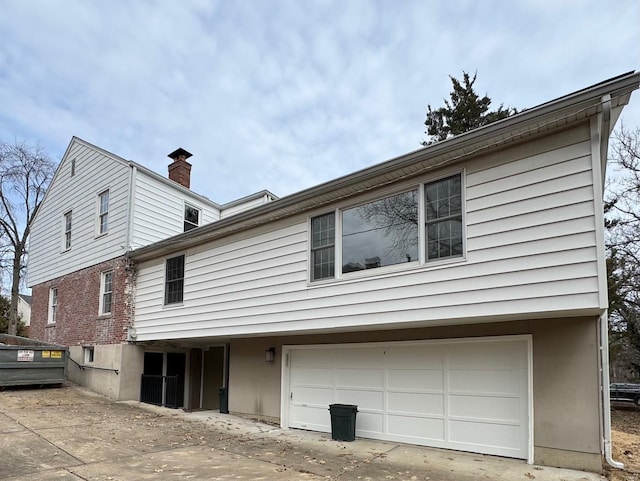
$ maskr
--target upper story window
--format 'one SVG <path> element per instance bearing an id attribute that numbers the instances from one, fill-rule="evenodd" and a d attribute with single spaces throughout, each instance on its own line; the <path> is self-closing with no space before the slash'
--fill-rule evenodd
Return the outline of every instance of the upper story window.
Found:
<path id="1" fill-rule="evenodd" d="M 336 278 L 336 263 L 340 266 L 337 276 L 353 272 L 406 263 L 420 264 L 436 260 L 463 256 L 462 174 L 456 174 L 449 177 L 426 183 L 415 189 L 354 207 L 311 218 L 310 277 L 312 281 Z M 341 221 L 336 227 L 336 218 Z"/>
<path id="2" fill-rule="evenodd" d="M 102 272 L 101 276 L 99 312 L 100 315 L 109 314 L 112 312 L 113 286 L 113 271 Z"/>
<path id="3" fill-rule="evenodd" d="M 311 263 L 312 267 L 311 276 L 311 280 L 316 280 L 334 277 L 335 265 L 335 213 L 328 214 L 316 217 L 311 220 L 312 239 L 311 242 Z"/>
<path id="4" fill-rule="evenodd" d="M 71 160 L 71 163 L 70 174 L 72 178 L 75 174 L 76 168 L 76 160 L 75 158 Z"/>
<path id="5" fill-rule="evenodd" d="M 108 229 L 109 217 L 109 191 L 108 189 L 99 194 L 98 199 L 98 234 L 101 235 L 107 233 Z"/>
<path id="6" fill-rule="evenodd" d="M 185 256 L 181 255 L 166 260 L 165 287 L 165 305 L 171 304 L 182 303 L 183 301 L 184 287 L 184 272 Z"/>
<path id="7" fill-rule="evenodd" d="M 427 246 L 426 252 L 428 260 L 459 256 L 463 255 L 462 220 L 462 199 L 461 176 L 456 175 L 434 182 L 425 185 L 425 191 Z"/>
<path id="8" fill-rule="evenodd" d="M 418 209 L 418 189 L 389 197 L 342 211 L 342 273 L 346 273 L 356 271 L 415 261 L 418 261 Z"/>
<path id="9" fill-rule="evenodd" d="M 49 295 L 48 323 L 51 324 L 55 323 L 57 318 L 58 295 L 58 291 L 56 287 L 52 287 L 54 288 L 50 288 Z"/>
<path id="10" fill-rule="evenodd" d="M 185 204 L 184 215 L 184 232 L 198 227 L 200 218 L 200 210 L 188 204 Z"/>
<path id="11" fill-rule="evenodd" d="M 64 250 L 67 250 L 71 248 L 72 220 L 72 211 L 68 211 L 70 212 L 65 213 L 63 223 L 64 221 L 64 243 L 63 241 Z"/>

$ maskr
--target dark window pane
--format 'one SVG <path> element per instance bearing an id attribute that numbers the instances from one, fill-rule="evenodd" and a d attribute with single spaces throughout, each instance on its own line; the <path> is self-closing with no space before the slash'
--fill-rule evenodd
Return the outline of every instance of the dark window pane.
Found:
<path id="1" fill-rule="evenodd" d="M 414 261 L 418 261 L 418 192 L 416 190 L 389 197 L 344 211 L 342 215 L 343 222 L 342 227 L 342 272 L 345 273 Z"/>
<path id="2" fill-rule="evenodd" d="M 183 302 L 184 270 L 184 255 L 183 255 L 166 260 L 166 274 L 165 297 L 165 303 L 167 304 Z"/>

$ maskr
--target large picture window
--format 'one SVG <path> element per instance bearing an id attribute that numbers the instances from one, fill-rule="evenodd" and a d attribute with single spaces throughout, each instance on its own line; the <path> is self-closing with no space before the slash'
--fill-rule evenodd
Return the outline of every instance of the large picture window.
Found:
<path id="1" fill-rule="evenodd" d="M 167 259 L 166 264 L 165 287 L 165 305 L 180 303 L 183 303 L 184 285 L 184 268 L 185 258 L 184 254 L 179 256 Z"/>
<path id="2" fill-rule="evenodd" d="M 400 194 L 342 211 L 342 273 L 345 273 L 409 262 L 416 262 L 418 258 L 418 227 L 419 221 L 418 214 L 418 191 L 415 190 Z"/>
<path id="3" fill-rule="evenodd" d="M 347 208 L 311 218 L 310 267 L 310 281 L 330 279 L 355 272 L 409 263 L 419 265 L 438 260 L 464 256 L 463 221 L 463 195 L 462 174 L 456 174 L 445 178 L 421 184 L 417 188 L 357 206 Z"/>

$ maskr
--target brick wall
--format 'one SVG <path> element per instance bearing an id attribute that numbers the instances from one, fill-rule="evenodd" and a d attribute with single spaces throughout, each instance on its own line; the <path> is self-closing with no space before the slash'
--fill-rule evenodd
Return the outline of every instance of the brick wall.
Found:
<path id="1" fill-rule="evenodd" d="M 32 338 L 67 346 L 81 345 L 116 344 L 126 341 L 131 311 L 131 297 L 133 277 L 126 267 L 127 261 L 124 257 L 120 257 L 61 277 L 32 287 L 32 305 L 30 334 Z M 102 272 L 113 269 L 113 294 L 111 314 L 99 315 L 100 285 Z M 49 292 L 51 287 L 57 287 L 58 293 L 57 319 L 55 324 L 48 324 Z"/>

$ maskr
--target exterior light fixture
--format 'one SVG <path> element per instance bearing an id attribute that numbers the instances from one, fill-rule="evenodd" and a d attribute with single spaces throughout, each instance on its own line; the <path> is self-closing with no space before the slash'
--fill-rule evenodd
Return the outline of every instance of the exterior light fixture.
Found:
<path id="1" fill-rule="evenodd" d="M 270 363 L 274 362 L 275 358 L 275 349 L 276 348 L 272 347 L 266 350 L 265 351 L 265 361 L 268 363 Z"/>

